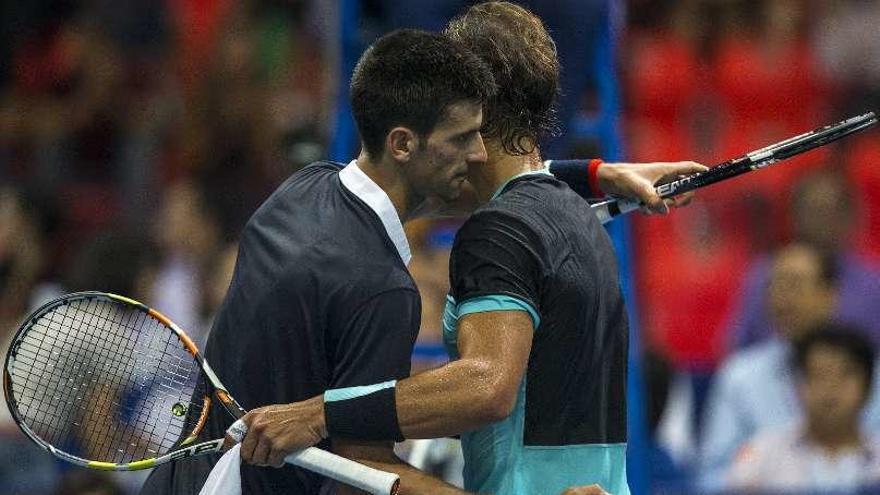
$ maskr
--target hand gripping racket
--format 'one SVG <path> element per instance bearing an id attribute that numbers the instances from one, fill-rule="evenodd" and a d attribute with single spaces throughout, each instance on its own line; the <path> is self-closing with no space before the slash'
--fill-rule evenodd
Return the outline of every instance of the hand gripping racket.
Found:
<path id="1" fill-rule="evenodd" d="M 98 292 L 80 292 L 63 296 L 44 305 L 26 319 L 14 337 L 5 362 L 3 378 L 5 400 L 18 426 L 32 441 L 59 458 L 80 466 L 105 470 L 141 470 L 188 456 L 220 452 L 224 439 L 196 442 L 210 412 L 212 400 L 218 400 L 233 417 L 239 418 L 246 413 L 229 394 L 188 336 L 164 315 L 136 301 L 117 295 Z M 308 448 L 287 456 L 286 462 L 375 494 L 397 494 L 399 476 L 371 468 L 317 448 Z"/>
<path id="2" fill-rule="evenodd" d="M 665 199 L 725 180 L 742 174 L 763 168 L 780 161 L 830 143 L 849 135 L 863 130 L 876 124 L 878 120 L 873 111 L 799 135 L 746 154 L 742 156 L 717 165 L 707 170 L 658 186 L 656 190 L 660 197 Z M 603 224 L 620 215 L 639 209 L 643 204 L 635 200 L 619 198 L 615 198 L 595 203 L 591 206 Z"/>

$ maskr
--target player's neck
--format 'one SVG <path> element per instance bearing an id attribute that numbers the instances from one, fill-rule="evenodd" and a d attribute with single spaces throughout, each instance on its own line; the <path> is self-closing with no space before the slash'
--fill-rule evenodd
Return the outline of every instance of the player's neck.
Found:
<path id="1" fill-rule="evenodd" d="M 469 180 L 477 193 L 480 204 L 488 202 L 497 191 L 507 182 L 514 177 L 521 174 L 542 169 L 543 165 L 537 148 L 527 155 L 512 155 L 504 151 L 500 143 L 486 141 L 488 158 L 487 163 L 479 167 L 479 170 L 470 173 Z"/>
<path id="2" fill-rule="evenodd" d="M 411 195 L 406 183 L 397 171 L 397 168 L 372 159 L 365 153 L 361 152 L 357 159 L 358 167 L 375 183 L 386 193 L 395 209 L 401 221 L 405 222 L 412 216 L 414 208 L 411 204 L 410 197 Z"/>

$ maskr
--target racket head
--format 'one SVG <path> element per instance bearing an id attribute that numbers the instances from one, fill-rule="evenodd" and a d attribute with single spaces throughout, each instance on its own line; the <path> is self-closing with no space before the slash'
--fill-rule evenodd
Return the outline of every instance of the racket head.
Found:
<path id="1" fill-rule="evenodd" d="M 157 459 L 194 442 L 206 421 L 211 401 L 211 384 L 202 371 L 203 360 L 192 340 L 164 315 L 134 300 L 118 295 L 99 292 L 80 292 L 63 296 L 40 307 L 23 322 L 12 341 L 3 368 L 4 397 L 15 421 L 24 434 L 47 451 L 68 462 L 97 469 L 132 470 L 152 467 Z"/>

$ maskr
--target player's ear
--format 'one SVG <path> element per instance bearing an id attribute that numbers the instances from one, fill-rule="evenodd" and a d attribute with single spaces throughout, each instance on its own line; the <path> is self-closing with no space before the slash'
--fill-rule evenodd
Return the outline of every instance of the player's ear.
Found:
<path id="1" fill-rule="evenodd" d="M 414 152 L 418 146 L 418 138 L 412 130 L 406 127 L 395 127 L 386 135 L 386 148 L 392 158 L 398 161 L 406 162 L 410 160 Z"/>

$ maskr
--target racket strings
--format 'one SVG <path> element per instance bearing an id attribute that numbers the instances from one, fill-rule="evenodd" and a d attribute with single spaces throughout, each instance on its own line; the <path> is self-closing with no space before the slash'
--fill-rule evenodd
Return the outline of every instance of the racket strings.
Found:
<path id="1" fill-rule="evenodd" d="M 154 457 L 170 450 L 192 427 L 188 418 L 199 415 L 205 390 L 198 363 L 182 346 L 172 331 L 142 311 L 108 300 L 84 297 L 55 307 L 33 322 L 21 340 L 9 370 L 12 384 L 12 393 L 19 416 L 39 438 L 61 450 L 85 459 L 121 463 Z"/>

